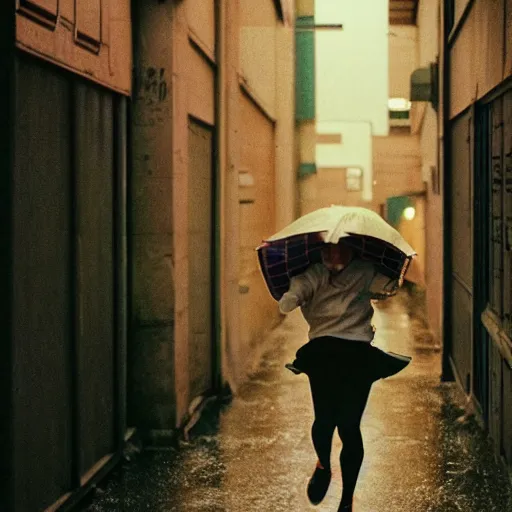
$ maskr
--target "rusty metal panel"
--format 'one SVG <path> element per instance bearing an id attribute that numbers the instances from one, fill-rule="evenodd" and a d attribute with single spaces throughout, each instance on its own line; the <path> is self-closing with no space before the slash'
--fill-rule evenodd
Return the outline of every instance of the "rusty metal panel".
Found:
<path id="1" fill-rule="evenodd" d="M 113 211 L 114 150 L 113 145 L 113 97 L 109 92 L 101 90 L 92 84 L 80 83 L 75 88 L 76 128 L 75 154 L 76 168 L 76 204 L 78 247 L 77 263 L 79 327 L 78 354 L 78 399 L 80 411 L 80 469 L 82 476 L 103 457 L 115 450 L 114 415 L 115 330 L 114 326 Z"/>
<path id="2" fill-rule="evenodd" d="M 502 411 L 503 421 L 503 451 L 509 466 L 512 467 L 512 369 L 504 360 L 502 363 L 503 393 Z"/>
<path id="3" fill-rule="evenodd" d="M 452 149 L 452 163 L 451 211 L 452 265 L 452 317 L 451 321 L 453 342 L 452 351 L 452 357 L 463 386 L 466 392 L 470 393 L 470 380 L 472 369 L 472 349 L 473 271 L 472 211 L 473 207 L 472 186 L 472 147 L 470 138 L 472 119 L 469 112 L 452 123 L 451 133 Z"/>
<path id="4" fill-rule="evenodd" d="M 505 52 L 504 75 L 504 80 L 512 74 L 512 0 L 506 0 L 505 10 L 506 14 L 505 27 L 506 25 L 505 34 Z"/>
<path id="5" fill-rule="evenodd" d="M 490 364 L 489 400 L 489 433 L 493 443 L 496 453 L 501 453 L 502 435 L 502 416 L 503 412 L 502 391 L 502 359 L 501 354 L 497 346 L 493 343 L 490 344 Z"/>
<path id="6" fill-rule="evenodd" d="M 471 10 L 475 20 L 473 38 L 471 49 L 472 57 L 475 61 L 475 73 L 478 86 L 476 90 L 477 98 L 481 98 L 499 84 L 503 79 L 503 73 L 506 49 L 504 37 L 505 13 L 505 0 L 491 0 L 493 1 L 475 2 Z M 491 31 L 490 27 L 497 27 Z"/>
<path id="7" fill-rule="evenodd" d="M 453 299 L 451 328 L 452 332 L 453 345 L 452 350 L 452 358 L 454 362 L 462 385 L 467 394 L 471 391 L 472 355 L 472 347 L 471 342 L 473 334 L 472 331 L 472 297 L 466 288 L 458 281 L 454 280 L 452 286 L 452 295 Z"/>
<path id="8" fill-rule="evenodd" d="M 472 288 L 473 272 L 472 249 L 472 149 L 470 141 L 471 117 L 468 113 L 456 120 L 452 125 L 452 173 L 453 181 L 451 205 L 453 249 L 452 262 L 454 271 L 467 287 Z"/>
<path id="9" fill-rule="evenodd" d="M 490 145 L 491 132 L 490 113 L 489 106 L 485 105 L 478 109 L 475 124 L 475 170 L 474 174 L 475 186 L 475 210 L 474 231 L 475 235 L 474 246 L 475 257 L 474 262 L 476 270 L 474 288 L 474 348 L 473 359 L 474 369 L 473 392 L 482 408 L 483 415 L 486 421 L 488 416 L 488 383 L 489 361 L 488 363 L 490 336 L 481 319 L 488 306 L 491 275 L 490 266 L 490 198 L 491 178 Z"/>
<path id="10" fill-rule="evenodd" d="M 58 72 L 27 58 L 19 58 L 17 65 L 17 90 L 15 126 L 16 144 L 13 193 L 13 250 L 14 430 L 15 459 L 14 464 L 16 511 L 43 510 L 72 487 L 71 471 L 72 449 L 70 382 L 71 378 L 70 353 L 72 339 L 71 262 L 71 194 L 69 99 L 67 80 Z"/>
<path id="11" fill-rule="evenodd" d="M 512 91 L 510 91 L 504 96 L 503 103 L 503 150 L 504 184 L 503 188 L 504 198 L 503 220 L 504 228 L 504 252 L 503 297 L 504 319 L 504 329 L 508 336 L 512 338 Z"/>
<path id="12" fill-rule="evenodd" d="M 13 199 L 11 191 L 13 182 L 12 177 L 14 163 L 15 133 L 14 127 L 16 118 L 14 102 L 15 98 L 14 67 L 15 60 L 14 33 L 15 5 L 11 2 L 0 2 L 0 67 L 0 99 L 0 117 L 4 127 L 0 140 L 0 288 L 3 292 L 0 304 L 0 325 L 2 325 L 2 343 L 0 343 L 0 402 L 2 406 L 0 417 L 0 473 L 0 510 L 13 510 L 13 460 L 14 452 L 12 438 L 13 432 L 12 395 L 12 331 L 14 327 L 11 311 L 12 293 L 12 218 L 12 205 Z"/>
<path id="13" fill-rule="evenodd" d="M 213 205 L 212 188 L 213 184 L 212 167 L 212 129 L 190 120 L 189 125 L 189 237 L 189 356 L 190 398 L 194 398 L 210 390 L 212 386 L 213 357 L 213 288 L 212 263 L 213 225 L 212 221 Z"/>
<path id="14" fill-rule="evenodd" d="M 491 307 L 497 314 L 501 318 L 503 314 L 503 151 L 503 103 L 502 98 L 498 98 L 491 106 L 491 175 L 492 182 L 491 189 L 491 209 L 492 213 L 491 228 L 491 267 L 492 271 L 491 288 Z"/>

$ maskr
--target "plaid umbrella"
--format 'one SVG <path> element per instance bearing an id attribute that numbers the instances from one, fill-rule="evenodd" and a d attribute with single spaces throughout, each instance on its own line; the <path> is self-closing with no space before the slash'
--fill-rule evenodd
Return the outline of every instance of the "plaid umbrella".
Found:
<path id="1" fill-rule="evenodd" d="M 386 223 L 380 216 L 364 208 L 333 207 L 319 210 L 299 219 L 274 236 L 266 240 L 257 250 L 261 270 L 270 293 L 278 301 L 289 288 L 291 278 L 303 272 L 312 264 L 321 262 L 321 250 L 326 242 L 336 243 L 343 237 L 343 242 L 353 247 L 358 257 L 373 262 L 378 271 L 391 279 L 396 279 L 401 284 L 414 252 L 397 231 Z M 329 214 L 341 214 L 349 212 L 348 220 L 345 224 L 329 221 Z M 365 230 L 372 234 L 345 232 L 345 227 L 360 231 Z M 373 236 L 377 233 L 381 234 L 395 243 Z M 361 223 L 354 219 L 354 215 L 362 219 Z"/>

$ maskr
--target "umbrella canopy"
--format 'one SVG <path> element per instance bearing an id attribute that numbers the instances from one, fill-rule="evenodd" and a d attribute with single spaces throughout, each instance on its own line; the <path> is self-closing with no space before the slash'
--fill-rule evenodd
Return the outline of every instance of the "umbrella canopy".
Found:
<path id="1" fill-rule="evenodd" d="M 359 207 L 332 206 L 317 210 L 298 219 L 276 234 L 269 238 L 257 249 L 261 271 L 271 295 L 278 301 L 289 288 L 290 279 L 306 270 L 309 265 L 322 261 L 321 250 L 325 243 L 338 243 L 340 239 L 355 249 L 359 257 L 373 262 L 381 273 L 401 282 L 415 252 L 396 230 L 388 224 L 375 212 Z"/>
<path id="2" fill-rule="evenodd" d="M 288 238 L 297 235 L 313 233 L 320 233 L 324 242 L 336 244 L 341 238 L 353 235 L 364 235 L 379 239 L 390 244 L 408 256 L 412 256 L 416 254 L 413 248 L 405 241 L 400 233 L 391 226 L 379 215 L 375 212 L 362 207 L 332 206 L 319 209 L 301 217 L 276 234 L 264 241 L 271 242 Z"/>

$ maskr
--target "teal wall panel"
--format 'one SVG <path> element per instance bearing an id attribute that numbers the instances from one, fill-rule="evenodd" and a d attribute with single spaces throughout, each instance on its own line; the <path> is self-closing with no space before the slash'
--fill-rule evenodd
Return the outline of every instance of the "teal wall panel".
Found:
<path id="1" fill-rule="evenodd" d="M 314 30 L 298 30 L 296 33 L 296 120 L 311 120 L 315 118 L 315 35 Z M 298 17 L 296 21 L 296 28 L 314 25 L 314 16 Z"/>

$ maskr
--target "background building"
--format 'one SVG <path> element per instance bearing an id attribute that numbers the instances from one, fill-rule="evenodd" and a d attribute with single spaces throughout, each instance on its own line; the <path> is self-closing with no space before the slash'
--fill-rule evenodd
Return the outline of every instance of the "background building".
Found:
<path id="1" fill-rule="evenodd" d="M 329 204 L 357 204 L 371 207 L 373 195 L 373 177 L 372 136 L 388 134 L 387 106 L 388 94 L 388 2 L 330 2 L 326 0 L 316 0 L 312 2 L 298 2 L 297 7 L 297 113 L 299 140 L 300 210 L 301 214 Z M 372 17 L 365 14 L 368 9 L 372 9 Z"/>

